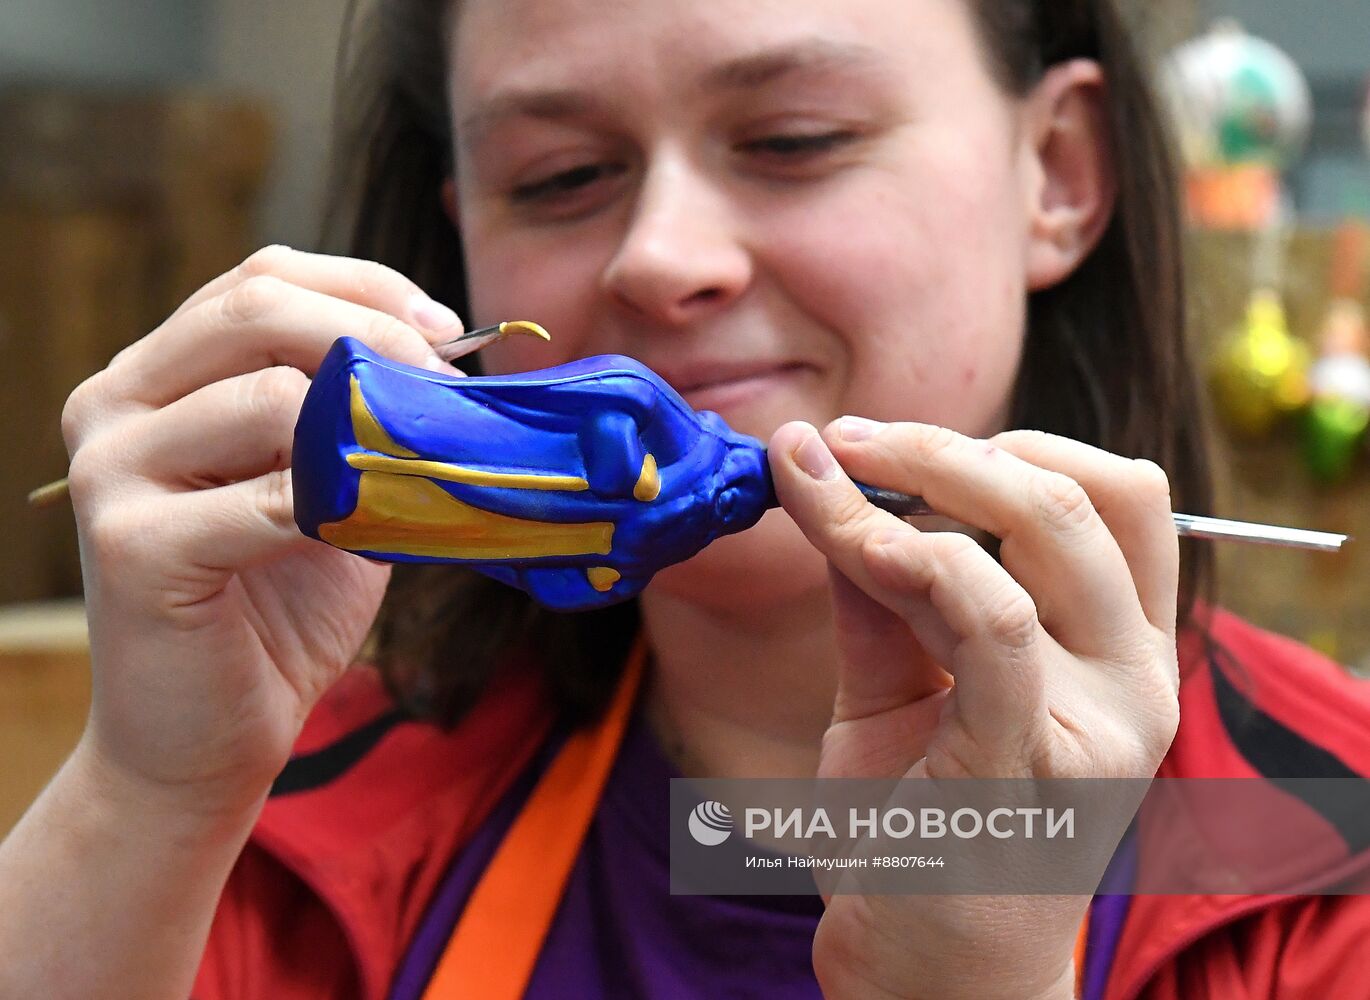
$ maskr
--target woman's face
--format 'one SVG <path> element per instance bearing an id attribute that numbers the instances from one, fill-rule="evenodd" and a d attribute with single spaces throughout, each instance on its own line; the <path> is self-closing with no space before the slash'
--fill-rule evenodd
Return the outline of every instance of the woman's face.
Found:
<path id="1" fill-rule="evenodd" d="M 515 337 L 481 354 L 491 372 L 543 368 L 593 354 L 628 354 L 660 372 L 695 408 L 717 410 L 734 428 L 765 439 L 784 422 L 800 418 L 820 426 L 843 414 L 941 424 L 978 437 L 1002 430 L 1023 340 L 1029 174 L 1017 106 L 991 78 L 963 0 L 461 0 L 453 34 L 452 106 L 456 139 L 456 211 L 467 254 L 471 325 L 530 318 L 552 331 L 551 344 Z M 757 529 L 714 544 L 698 558 L 659 575 L 653 588 L 717 607 L 762 606 L 823 586 L 825 565 L 782 512 L 771 512 Z"/>

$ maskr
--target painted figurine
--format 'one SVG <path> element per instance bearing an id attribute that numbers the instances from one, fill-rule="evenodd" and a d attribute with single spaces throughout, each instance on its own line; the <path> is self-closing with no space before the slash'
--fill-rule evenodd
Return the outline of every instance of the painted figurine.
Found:
<path id="1" fill-rule="evenodd" d="M 525 591 L 550 608 L 573 612 L 613 604 L 636 596 L 659 569 L 691 557 L 715 539 L 751 527 L 776 502 L 762 442 L 733 431 L 713 412 L 696 412 L 659 376 L 631 358 L 612 356 L 590 358 L 548 370 L 505 376 L 460 378 L 437 374 L 380 357 L 350 337 L 335 342 L 314 379 L 296 427 L 293 458 L 295 519 L 304 534 L 371 559 L 393 562 L 461 563 Z"/>

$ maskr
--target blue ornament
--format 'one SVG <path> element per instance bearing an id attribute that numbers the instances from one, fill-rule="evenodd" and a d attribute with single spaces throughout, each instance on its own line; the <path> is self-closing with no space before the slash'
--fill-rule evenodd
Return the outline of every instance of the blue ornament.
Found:
<path id="1" fill-rule="evenodd" d="M 350 337 L 335 342 L 314 379 L 297 422 L 292 463 L 296 523 L 304 534 L 368 558 L 391 562 L 461 563 L 526 592 L 548 608 L 570 612 L 606 606 L 637 596 L 657 571 L 693 556 L 718 537 L 751 528 L 776 501 L 764 445 L 754 438 L 734 432 L 713 412 L 696 412 L 658 375 L 629 357 L 601 356 L 538 372 L 460 379 L 384 359 Z"/>

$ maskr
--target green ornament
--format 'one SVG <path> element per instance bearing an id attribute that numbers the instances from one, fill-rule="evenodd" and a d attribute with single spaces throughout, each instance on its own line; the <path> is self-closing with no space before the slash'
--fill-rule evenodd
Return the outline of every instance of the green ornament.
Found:
<path id="1" fill-rule="evenodd" d="M 1302 424 L 1303 454 L 1308 468 L 1318 480 L 1330 484 L 1342 481 L 1352 472 L 1360 444 L 1370 424 L 1370 408 L 1363 403 L 1341 398 L 1324 398 L 1313 399 L 1305 411 Z"/>

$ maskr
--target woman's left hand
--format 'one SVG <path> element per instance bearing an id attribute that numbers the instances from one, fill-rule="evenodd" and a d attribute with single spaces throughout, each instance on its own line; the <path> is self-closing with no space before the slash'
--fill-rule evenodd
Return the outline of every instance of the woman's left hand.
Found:
<path id="1" fill-rule="evenodd" d="M 845 417 L 819 434 L 806 424 L 787 424 L 773 436 L 769 450 L 779 498 L 806 536 L 829 560 L 840 659 L 834 715 L 823 744 L 819 776 L 863 778 L 1152 778 L 1171 743 L 1178 723 L 1176 643 L 1178 548 L 1166 475 L 1153 463 L 1127 459 L 1066 439 L 1033 432 L 1009 432 L 984 442 L 924 424 L 878 424 Z M 815 939 L 813 964 L 829 998 L 1071 997 L 1074 985 L 1072 950 L 1088 896 L 838 896 L 831 898 Z M 941 514 L 1002 540 L 999 562 L 965 532 L 923 531 L 868 504 L 848 477 L 924 498 Z"/>

